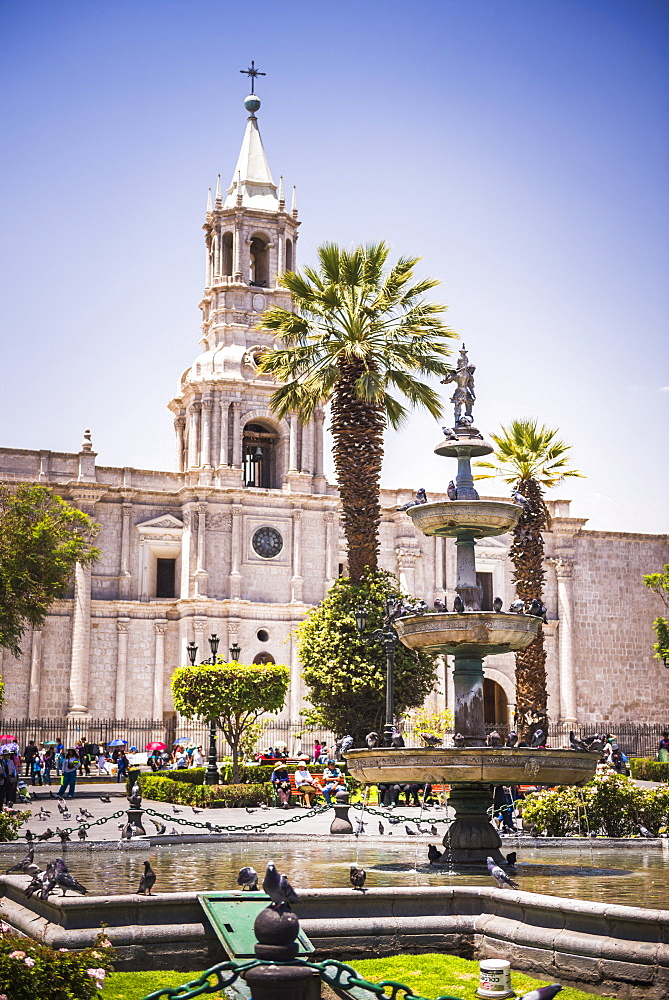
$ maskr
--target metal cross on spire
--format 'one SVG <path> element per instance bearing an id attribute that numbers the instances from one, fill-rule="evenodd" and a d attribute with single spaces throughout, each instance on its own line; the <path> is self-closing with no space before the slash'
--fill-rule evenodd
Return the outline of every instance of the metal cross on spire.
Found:
<path id="1" fill-rule="evenodd" d="M 240 70 L 239 72 L 246 75 L 250 77 L 251 81 L 251 94 L 254 94 L 254 89 L 255 79 L 259 76 L 264 76 L 267 74 L 260 71 L 255 68 L 254 60 L 252 60 L 250 68 L 246 70 Z"/>

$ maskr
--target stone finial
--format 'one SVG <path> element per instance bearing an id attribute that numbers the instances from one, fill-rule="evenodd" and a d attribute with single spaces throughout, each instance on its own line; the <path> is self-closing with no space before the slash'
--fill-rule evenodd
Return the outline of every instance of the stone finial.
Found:
<path id="1" fill-rule="evenodd" d="M 241 206 L 243 197 L 241 177 L 241 173 L 242 172 L 238 171 L 237 175 L 237 179 L 236 202 L 237 206 Z"/>
<path id="2" fill-rule="evenodd" d="M 292 192 L 291 213 L 295 219 L 297 218 L 298 212 L 298 207 L 296 190 L 296 186 L 293 186 Z"/>
<path id="3" fill-rule="evenodd" d="M 80 450 L 82 452 L 92 452 L 93 448 L 90 429 L 85 429 L 83 439 Z"/>
<path id="4" fill-rule="evenodd" d="M 281 175 L 279 180 L 278 195 L 279 209 L 283 209 L 285 206 L 285 198 L 284 191 L 283 176 Z"/>
<path id="5" fill-rule="evenodd" d="M 206 210 L 207 214 L 210 214 L 212 211 L 212 191 L 210 186 L 208 189 L 207 203 Z"/>
<path id="6" fill-rule="evenodd" d="M 215 198 L 215 202 L 216 208 L 222 208 L 222 203 L 221 180 L 220 174 L 218 174 L 217 179 L 216 193 Z"/>

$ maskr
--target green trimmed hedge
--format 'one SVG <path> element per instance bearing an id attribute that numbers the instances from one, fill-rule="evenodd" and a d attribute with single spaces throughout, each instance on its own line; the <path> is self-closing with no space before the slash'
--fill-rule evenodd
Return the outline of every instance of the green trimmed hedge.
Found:
<path id="1" fill-rule="evenodd" d="M 153 776 L 167 777 L 171 780 L 190 784 L 199 785 L 203 784 L 206 771 L 205 767 L 180 769 L 161 771 Z"/>
<path id="2" fill-rule="evenodd" d="M 629 764 L 631 777 L 638 780 L 645 780 L 657 782 L 669 782 L 669 762 L 663 762 L 647 758 L 631 758 Z"/>
<path id="3" fill-rule="evenodd" d="M 211 807 L 215 808 L 252 806 L 261 803 L 270 803 L 272 799 L 272 786 L 268 783 L 228 785 L 195 785 L 156 775 L 142 775 L 139 780 L 141 790 L 144 797 L 151 800 L 202 807 Z"/>

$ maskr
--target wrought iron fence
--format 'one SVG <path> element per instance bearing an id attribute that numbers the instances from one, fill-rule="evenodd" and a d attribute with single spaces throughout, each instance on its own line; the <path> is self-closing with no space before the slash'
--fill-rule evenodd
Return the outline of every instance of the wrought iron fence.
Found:
<path id="1" fill-rule="evenodd" d="M 170 748 L 177 739 L 185 739 L 208 749 L 209 732 L 207 723 L 193 720 L 101 719 L 74 720 L 53 718 L 35 719 L 0 719 L 2 734 L 14 736 L 22 749 L 31 738 L 39 744 L 52 740 L 74 746 L 78 740 L 97 745 L 121 738 L 142 752 L 151 741 L 162 741 Z M 569 734 L 572 729 L 578 737 L 599 734 L 613 734 L 624 753 L 630 757 L 656 757 L 661 735 L 669 728 L 669 724 L 642 724 L 601 722 L 572 724 L 552 723 L 549 728 L 549 745 L 554 747 L 569 746 Z M 316 740 L 329 749 L 334 744 L 335 734 L 323 728 L 306 726 L 300 721 L 281 720 L 271 716 L 264 720 L 264 728 L 259 741 L 259 750 L 283 744 L 291 757 L 303 753 L 312 756 Z M 407 745 L 421 745 L 420 733 L 409 725 L 404 725 L 403 734 Z M 496 731 L 505 739 L 511 727 L 501 724 L 486 724 L 486 733 Z M 222 756 L 230 754 L 230 747 L 220 732 L 218 738 L 218 753 Z M 455 734 L 446 733 L 447 740 Z"/>

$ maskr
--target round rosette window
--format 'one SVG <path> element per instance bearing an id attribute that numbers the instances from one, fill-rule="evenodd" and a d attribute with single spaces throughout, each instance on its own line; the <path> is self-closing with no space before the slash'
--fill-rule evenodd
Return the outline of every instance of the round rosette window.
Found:
<path id="1" fill-rule="evenodd" d="M 255 552 L 263 558 L 272 558 L 278 555 L 281 551 L 283 547 L 283 540 L 279 531 L 272 527 L 268 526 L 264 526 L 255 531 L 252 538 L 252 545 Z"/>

